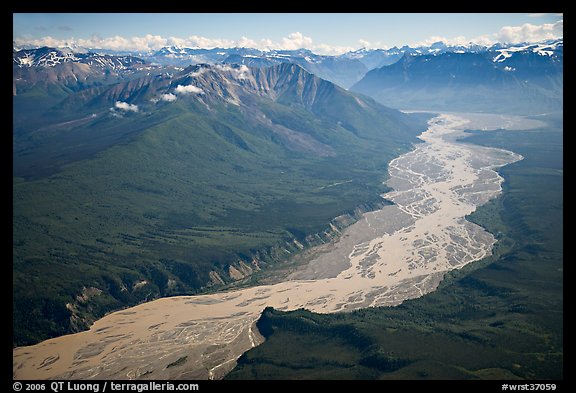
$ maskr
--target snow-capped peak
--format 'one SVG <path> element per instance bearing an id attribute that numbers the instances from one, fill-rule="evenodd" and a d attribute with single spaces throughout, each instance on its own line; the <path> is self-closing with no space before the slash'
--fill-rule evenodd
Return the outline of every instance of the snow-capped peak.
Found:
<path id="1" fill-rule="evenodd" d="M 92 52 L 79 53 L 68 47 L 62 48 L 53 48 L 44 47 L 36 49 L 26 49 L 13 52 L 13 63 L 20 68 L 25 67 L 53 67 L 60 64 L 71 62 L 76 62 L 115 70 L 124 69 L 136 64 L 144 64 L 145 62 L 137 57 L 127 56 L 102 55 Z"/>
<path id="2" fill-rule="evenodd" d="M 520 52 L 531 52 L 543 56 L 552 56 L 563 48 L 563 39 L 557 39 L 559 40 L 546 41 L 535 43 L 527 43 L 514 45 L 494 50 L 499 53 L 493 59 L 494 62 L 504 62 L 515 53 Z"/>

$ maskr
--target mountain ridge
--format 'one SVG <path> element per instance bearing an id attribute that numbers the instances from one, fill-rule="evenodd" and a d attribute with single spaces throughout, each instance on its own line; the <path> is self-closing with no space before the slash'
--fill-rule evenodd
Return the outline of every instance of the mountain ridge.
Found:
<path id="1" fill-rule="evenodd" d="M 456 110 L 476 112 L 480 111 L 493 112 L 513 112 L 523 114 L 535 114 L 551 111 L 563 110 L 563 55 L 562 44 L 521 47 L 512 51 L 505 49 L 474 53 L 448 52 L 436 55 L 415 55 L 406 54 L 396 63 L 369 71 L 361 80 L 351 87 L 351 90 L 371 96 L 383 104 L 403 108 L 435 110 Z"/>
<path id="2" fill-rule="evenodd" d="M 268 69 L 223 65 L 196 65 L 174 72 L 149 75 L 68 93 L 53 106 L 38 114 L 41 122 L 14 129 L 14 209 L 14 344 L 21 345 L 84 328 L 104 313 L 160 296 L 198 293 L 240 280 L 256 280 L 251 274 L 280 263 L 303 247 L 334 236 L 329 227 L 334 218 L 353 211 L 358 205 L 379 203 L 388 161 L 411 148 L 425 122 L 380 105 L 368 97 L 359 97 L 292 64 L 280 64 Z M 63 274 L 72 277 L 64 282 L 58 278 Z M 34 324 L 27 316 L 34 315 Z"/>

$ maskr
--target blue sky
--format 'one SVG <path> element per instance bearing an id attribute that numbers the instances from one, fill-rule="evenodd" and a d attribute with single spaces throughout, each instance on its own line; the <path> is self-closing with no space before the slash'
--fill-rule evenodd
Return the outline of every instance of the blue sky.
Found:
<path id="1" fill-rule="evenodd" d="M 363 47 L 386 48 L 394 46 L 428 44 L 440 40 L 450 43 L 463 43 L 472 41 L 479 43 L 537 41 L 542 39 L 562 37 L 563 33 L 563 14 L 484 13 L 390 14 L 333 13 L 329 14 L 314 13 L 238 14 L 171 14 L 167 13 L 109 14 L 39 14 L 13 14 L 13 38 L 16 44 L 59 46 L 73 44 L 94 48 L 133 50 L 157 49 L 162 46 L 172 44 L 201 47 L 220 47 L 241 46 L 274 49 L 294 49 L 301 47 L 311 49 L 318 53 L 335 54 Z"/>

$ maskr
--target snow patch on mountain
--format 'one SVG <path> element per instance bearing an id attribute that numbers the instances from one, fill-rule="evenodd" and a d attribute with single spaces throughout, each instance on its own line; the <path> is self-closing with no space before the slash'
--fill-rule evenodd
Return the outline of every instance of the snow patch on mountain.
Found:
<path id="1" fill-rule="evenodd" d="M 508 59 L 513 56 L 514 53 L 523 52 L 530 52 L 535 53 L 542 56 L 552 56 L 558 53 L 563 47 L 563 40 L 555 40 L 551 42 L 547 41 L 542 43 L 517 45 L 494 50 L 499 53 L 493 59 L 494 62 L 504 62 Z"/>
<path id="2" fill-rule="evenodd" d="M 13 64 L 20 68 L 29 67 L 54 67 L 58 65 L 70 62 L 76 62 L 113 70 L 124 70 L 136 65 L 144 65 L 145 61 L 139 58 L 128 55 L 123 56 L 109 55 L 102 55 L 94 52 L 80 53 L 68 48 L 50 48 L 45 47 L 36 49 L 25 49 L 13 52 Z"/>

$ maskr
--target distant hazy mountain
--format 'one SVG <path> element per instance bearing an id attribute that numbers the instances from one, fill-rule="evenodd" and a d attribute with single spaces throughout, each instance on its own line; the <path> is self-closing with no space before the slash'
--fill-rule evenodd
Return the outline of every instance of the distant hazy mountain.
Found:
<path id="1" fill-rule="evenodd" d="M 360 79 L 369 70 L 362 62 L 356 59 L 337 56 L 322 56 L 316 55 L 309 51 L 301 50 L 299 51 L 286 51 L 269 53 L 265 53 L 260 56 L 249 55 L 251 56 L 231 55 L 223 61 L 229 64 L 242 64 L 260 67 L 266 67 L 274 64 L 289 63 L 297 64 L 309 72 L 345 88 L 349 87 Z"/>
<path id="2" fill-rule="evenodd" d="M 210 64 L 220 63 L 235 64 L 242 64 L 254 67 L 268 67 L 275 64 L 286 63 L 293 63 L 299 65 L 306 70 L 322 78 L 333 82 L 346 88 L 359 80 L 368 70 L 364 64 L 356 59 L 340 56 L 328 56 L 318 55 L 304 49 L 288 51 L 284 50 L 261 51 L 249 48 L 237 48 L 225 49 L 221 48 L 207 49 L 201 49 L 183 48 L 171 46 L 152 53 L 144 57 L 150 62 L 160 64 L 185 65 L 205 63 Z"/>
<path id="3" fill-rule="evenodd" d="M 474 44 L 453 46 L 447 45 L 442 42 L 436 42 L 429 46 L 411 47 L 406 45 L 399 48 L 395 47 L 388 49 L 370 49 L 364 48 L 354 51 L 348 52 L 340 56 L 345 58 L 356 59 L 361 62 L 370 70 L 395 63 L 399 60 L 406 54 L 420 55 L 433 54 L 435 55 L 448 52 L 475 53 L 489 50 L 484 46 Z"/>
<path id="4" fill-rule="evenodd" d="M 38 112 L 35 125 L 24 121 L 28 110 L 20 111 L 33 98 L 30 94 L 16 95 L 22 105 L 14 107 L 14 116 L 20 119 L 14 130 L 13 283 L 14 343 L 22 344 L 83 328 L 106 312 L 160 296 L 189 293 L 238 280 L 279 261 L 308 244 L 330 238 L 330 220 L 365 202 L 379 202 L 388 161 L 409 149 L 423 127 L 407 115 L 385 107 L 368 98 L 358 96 L 289 62 L 266 68 L 222 64 L 189 66 L 171 74 L 164 67 L 139 76 L 126 76 L 118 82 L 87 87 L 77 91 L 61 90 L 55 104 Z"/>
<path id="5" fill-rule="evenodd" d="M 166 47 L 152 53 L 138 55 L 153 63 L 161 64 L 184 65 L 206 63 L 212 64 L 222 62 L 230 64 L 242 64 L 259 67 L 265 67 L 275 64 L 288 62 L 297 64 L 306 70 L 343 87 L 348 88 L 363 77 L 369 70 L 396 62 L 406 53 L 417 54 L 437 54 L 452 51 L 464 51 L 471 52 L 487 50 L 487 47 L 471 44 L 467 46 L 448 46 L 439 42 L 427 47 L 418 47 L 414 48 L 407 46 L 399 48 L 395 47 L 388 49 L 361 49 L 336 56 L 319 55 L 305 49 L 293 50 L 278 50 L 262 51 L 250 48 L 223 48 L 205 49 L 183 48 L 174 46 Z"/>
<path id="6" fill-rule="evenodd" d="M 493 111 L 500 112 L 539 113 L 562 109 L 563 101 L 563 40 L 558 40 L 544 43 L 507 47 L 496 46 L 476 51 L 444 51 L 438 54 L 428 54 L 422 55 L 406 53 L 398 62 L 368 72 L 361 81 L 352 86 L 351 90 L 368 95 L 387 105 L 399 108 L 442 110 Z"/>

